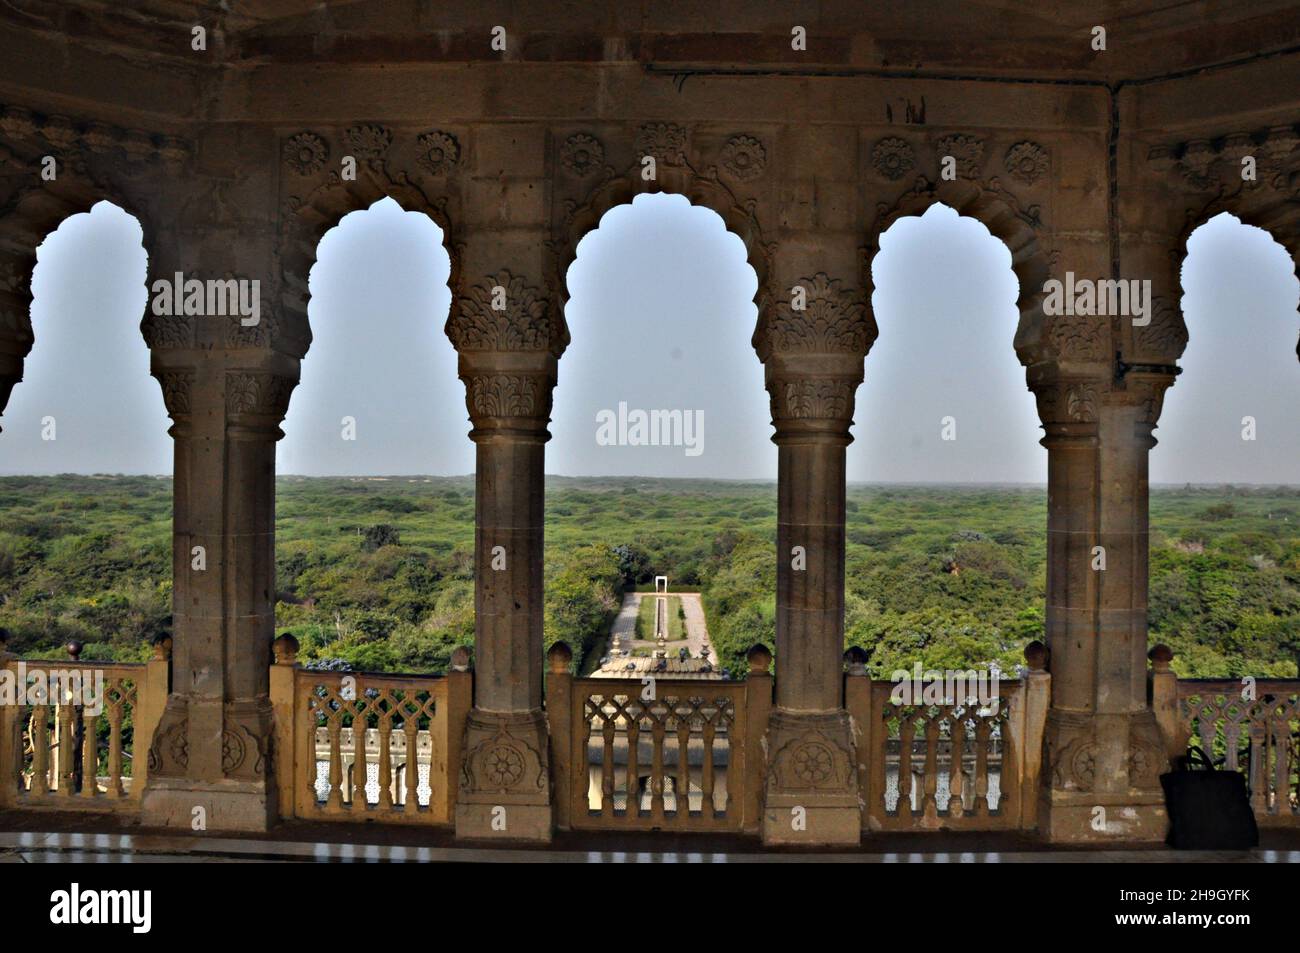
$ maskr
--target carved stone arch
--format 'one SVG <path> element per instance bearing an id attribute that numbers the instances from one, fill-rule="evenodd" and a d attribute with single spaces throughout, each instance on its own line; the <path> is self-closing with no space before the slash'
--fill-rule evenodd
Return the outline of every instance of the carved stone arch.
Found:
<path id="1" fill-rule="evenodd" d="M 554 228 L 550 245 L 552 265 L 550 281 L 557 294 L 561 316 L 568 301 L 567 275 L 577 256 L 577 248 L 583 238 L 598 227 L 604 215 L 617 206 L 629 204 L 640 194 L 665 193 L 684 196 L 693 205 L 707 208 L 721 217 L 727 230 L 740 239 L 745 247 L 747 260 L 757 276 L 757 288 L 754 300 L 761 314 L 764 307 L 774 248 L 764 240 L 758 215 L 759 203 L 757 199 L 742 200 L 719 178 L 716 168 L 701 173 L 686 162 L 659 162 L 654 181 L 643 181 L 638 164 L 620 176 L 612 174 L 591 190 L 582 204 L 569 204 L 562 219 Z"/>
<path id="2" fill-rule="evenodd" d="M 1147 337 L 1152 348 L 1164 346 L 1163 359 L 1175 362 L 1186 346 L 1188 332 L 1182 312 L 1181 274 L 1187 255 L 1187 242 L 1196 228 L 1225 211 L 1244 223 L 1263 229 L 1290 254 L 1300 279 L 1300 134 L 1296 123 L 1285 122 L 1248 132 L 1211 132 L 1208 136 L 1150 148 L 1146 167 L 1159 178 L 1158 186 L 1175 210 L 1181 207 L 1183 216 L 1170 252 L 1170 287 L 1176 300 L 1157 309 Z M 1255 163 L 1255 179 L 1247 179 L 1241 169 L 1245 162 Z"/>
<path id="3" fill-rule="evenodd" d="M 1195 213 L 1189 213 L 1186 226 L 1177 243 L 1177 272 L 1179 299 L 1175 314 L 1182 328 L 1182 340 L 1185 348 L 1188 333 L 1182 311 L 1181 275 L 1188 256 L 1188 242 L 1192 234 L 1204 224 L 1222 213 L 1231 214 L 1244 224 L 1261 229 L 1290 255 L 1295 276 L 1300 282 L 1300 199 L 1282 195 L 1272 191 L 1259 190 L 1264 194 L 1221 196 Z M 1300 319 L 1297 323 L 1297 356 L 1300 360 Z M 1179 348 L 1178 357 L 1184 348 Z"/>
<path id="4" fill-rule="evenodd" d="M 310 271 L 316 262 L 319 245 L 324 235 L 351 213 L 365 210 L 384 198 L 392 198 L 406 211 L 425 214 L 442 230 L 444 248 L 450 260 L 449 284 L 454 294 L 460 286 L 460 247 L 454 240 L 448 197 L 432 195 L 402 172 L 394 176 L 362 164 L 354 181 L 344 181 L 335 173 L 304 197 L 289 196 L 281 211 L 278 248 L 280 286 L 279 295 L 282 304 L 283 324 L 275 342 L 278 348 L 299 359 L 306 354 L 312 339 L 308 315 Z"/>
<path id="5" fill-rule="evenodd" d="M 1013 343 L 1021 363 L 1027 366 L 1041 362 L 1104 360 L 1106 352 L 1100 325 L 1093 329 L 1050 328 L 1051 318 L 1043 313 L 1044 285 L 1051 273 L 1050 258 L 1039 242 L 1038 229 L 1041 225 L 1038 206 L 1022 207 L 1015 196 L 1001 188 L 996 178 L 986 185 L 967 179 L 934 182 L 920 177 L 911 190 L 903 193 L 893 205 L 880 204 L 864 256 L 863 283 L 868 303 L 873 293 L 872 265 L 879 248 L 880 237 L 900 218 L 923 215 L 931 206 L 941 203 L 961 214 L 978 220 L 1007 247 L 1018 283 L 1017 305 L 1020 316 Z"/>
<path id="6" fill-rule="evenodd" d="M 113 181 L 89 174 L 83 164 L 70 164 L 54 181 L 16 187 L 10 192 L 0 176 L 0 413 L 6 406 L 14 385 L 22 380 L 24 360 L 36 341 L 30 315 L 33 300 L 32 281 L 37 259 L 37 248 L 69 218 L 86 213 L 101 202 L 108 201 L 134 217 L 142 229 L 142 243 L 149 261 L 154 262 L 157 237 L 153 217 L 139 198 Z M 140 327 L 146 345 L 154 346 L 145 326 L 145 314 Z"/>

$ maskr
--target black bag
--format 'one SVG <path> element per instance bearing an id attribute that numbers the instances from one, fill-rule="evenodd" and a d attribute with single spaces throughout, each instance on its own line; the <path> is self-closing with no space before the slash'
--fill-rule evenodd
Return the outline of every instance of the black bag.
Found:
<path id="1" fill-rule="evenodd" d="M 1236 771 L 1218 770 L 1202 749 L 1193 745 L 1186 756 L 1176 759 L 1176 769 L 1160 777 L 1166 799 L 1170 830 L 1167 842 L 1176 849 L 1225 850 L 1246 850 L 1258 846 L 1259 837 L 1245 776 Z"/>

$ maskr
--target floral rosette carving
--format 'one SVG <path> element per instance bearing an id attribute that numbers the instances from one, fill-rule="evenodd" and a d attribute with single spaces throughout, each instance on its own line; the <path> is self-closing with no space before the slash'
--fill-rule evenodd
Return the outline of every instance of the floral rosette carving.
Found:
<path id="1" fill-rule="evenodd" d="M 579 133 L 568 137 L 561 150 L 561 161 L 564 167 L 574 175 L 581 178 L 589 175 L 601 168 L 604 158 L 604 149 L 600 142 L 590 135 Z"/>
<path id="2" fill-rule="evenodd" d="M 796 748 L 791 757 L 791 768 L 796 778 L 808 787 L 814 787 L 827 781 L 831 776 L 834 766 L 834 758 L 830 748 L 823 744 L 811 741 Z"/>
<path id="3" fill-rule="evenodd" d="M 297 175 L 306 176 L 320 172 L 324 167 L 328 154 L 328 147 L 322 138 L 310 132 L 301 132 L 289 138 L 283 147 L 283 156 L 286 163 Z"/>
<path id="4" fill-rule="evenodd" d="M 1187 193 L 1237 192 L 1265 187 L 1284 192 L 1300 191 L 1300 174 L 1288 169 L 1288 160 L 1300 142 L 1293 125 L 1281 125 L 1250 133 L 1238 132 L 1220 136 L 1193 139 L 1180 144 L 1153 146 L 1148 153 L 1148 164 L 1159 173 L 1176 173 L 1176 186 Z M 1248 178 L 1243 175 L 1247 159 L 1253 159 L 1254 176 Z"/>
<path id="5" fill-rule="evenodd" d="M 878 174 L 891 181 L 897 181 L 915 167 L 915 156 L 912 147 L 906 140 L 896 137 L 888 137 L 878 141 L 874 146 L 872 152 L 872 165 Z"/>
<path id="6" fill-rule="evenodd" d="M 421 135 L 418 140 L 419 147 L 417 157 L 418 164 L 432 175 L 439 176 L 447 174 L 460 160 L 460 147 L 455 137 L 448 133 L 436 130 Z"/>
<path id="7" fill-rule="evenodd" d="M 730 138 L 722 149 L 720 160 L 721 165 L 728 175 L 742 182 L 752 181 L 764 173 L 766 162 L 766 152 L 760 141 L 753 137 L 743 135 Z"/>
<path id="8" fill-rule="evenodd" d="M 1049 171 L 1050 160 L 1046 149 L 1036 142 L 1025 141 L 1013 145 L 1004 157 L 1004 165 L 1009 175 L 1027 185 L 1032 185 Z"/>

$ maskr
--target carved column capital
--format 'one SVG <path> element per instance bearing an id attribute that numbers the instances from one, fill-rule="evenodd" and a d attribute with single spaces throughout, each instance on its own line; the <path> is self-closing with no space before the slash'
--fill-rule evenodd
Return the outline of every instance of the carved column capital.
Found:
<path id="1" fill-rule="evenodd" d="M 192 368 L 156 369 L 152 373 L 161 386 L 165 407 L 168 414 L 176 424 L 180 424 L 191 415 L 194 404 L 193 391 L 196 380 L 196 371 Z"/>
<path id="2" fill-rule="evenodd" d="M 1167 367 L 1140 365 L 1120 365 L 1125 371 L 1122 388 L 1117 387 L 1108 394 L 1106 403 L 1115 406 L 1133 407 L 1137 409 L 1134 418 L 1134 438 L 1148 450 L 1157 445 L 1152 433 L 1158 422 L 1162 409 L 1165 393 L 1175 380 L 1175 369 L 1171 366 Z"/>
<path id="3" fill-rule="evenodd" d="M 460 353 L 459 375 L 466 388 L 466 406 L 475 429 L 470 433 L 473 440 L 491 433 L 514 433 L 520 436 L 532 435 L 545 439 L 549 436 L 546 430 L 552 405 L 552 396 L 557 376 L 557 361 L 550 351 L 470 351 Z"/>
<path id="4" fill-rule="evenodd" d="M 558 359 L 569 343 L 569 334 L 558 309 L 546 292 L 528 283 L 526 279 L 502 268 L 496 275 L 487 276 L 458 297 L 446 324 L 446 333 L 460 354 L 487 351 L 526 352 L 547 352 Z"/>
<path id="5" fill-rule="evenodd" d="M 1083 378 L 1060 375 L 1040 376 L 1030 370 L 1029 388 L 1034 394 L 1045 434 L 1041 441 L 1044 447 L 1097 446 L 1100 407 L 1109 389 L 1106 382 L 1092 378 Z"/>
<path id="6" fill-rule="evenodd" d="M 298 382 L 296 376 L 260 369 L 227 370 L 225 374 L 225 408 L 228 432 L 232 435 L 265 436 L 269 435 L 277 439 L 282 435 L 278 425 L 284 419 L 292 392 Z"/>
<path id="7" fill-rule="evenodd" d="M 811 277 L 800 278 L 789 291 L 773 298 L 781 303 L 761 311 L 752 344 L 765 365 L 774 354 L 846 354 L 864 358 L 879 333 L 861 292 L 843 287 L 840 281 L 820 272 Z"/>
<path id="8" fill-rule="evenodd" d="M 763 310 L 752 343 L 763 363 L 777 443 L 814 435 L 848 442 L 856 389 L 863 379 L 863 361 L 878 333 L 860 292 L 842 287 L 839 281 L 821 273 L 794 283 L 789 294 L 774 308 Z"/>
<path id="9" fill-rule="evenodd" d="M 477 440 L 491 434 L 509 434 L 546 440 L 559 357 L 569 342 L 568 330 L 553 303 L 545 293 L 504 269 L 460 296 L 446 325 L 446 333 L 459 352 L 459 376 L 465 384 L 467 409 L 475 428 L 470 437 Z"/>

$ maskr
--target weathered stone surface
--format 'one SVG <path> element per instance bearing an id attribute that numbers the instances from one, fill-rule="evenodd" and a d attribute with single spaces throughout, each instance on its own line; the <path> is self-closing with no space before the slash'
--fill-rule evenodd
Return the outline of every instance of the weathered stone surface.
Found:
<path id="1" fill-rule="evenodd" d="M 496 837 L 493 810 L 505 807 L 509 838 L 549 838 L 552 801 L 542 690 L 542 479 L 552 392 L 567 342 L 565 278 L 579 243 L 610 209 L 644 192 L 674 192 L 715 211 L 743 244 L 758 277 L 755 347 L 764 365 L 779 458 L 776 706 L 768 726 L 765 835 L 771 843 L 855 842 L 859 754 L 846 725 L 842 685 L 845 448 L 874 328 L 871 265 L 883 231 L 939 201 L 982 222 L 1007 248 L 1020 288 L 1014 345 L 1038 404 L 1049 455 L 1047 623 L 1052 683 L 1041 801 L 1041 828 L 1050 839 L 1158 838 L 1163 820 L 1153 780 L 1163 759 L 1145 694 L 1147 454 L 1186 339 L 1178 274 L 1190 230 L 1221 210 L 1268 229 L 1294 256 L 1300 249 L 1300 9 L 1286 0 L 1217 6 L 1211 15 L 1151 2 L 1131 4 L 1103 54 L 1090 45 L 1093 13 L 1061 0 L 1012 18 L 993 0 L 943 9 L 830 5 L 805 17 L 806 50 L 793 49 L 787 7 L 764 0 L 720 17 L 708 6 L 654 3 L 645 8 L 515 3 L 505 15 L 506 50 L 495 50 L 477 3 L 392 0 L 340 5 L 274 0 L 225 5 L 159 0 L 135 8 L 82 0 L 14 0 L 0 15 L 0 409 L 20 380 L 34 337 L 29 317 L 35 248 L 63 219 L 107 198 L 141 220 L 152 279 L 183 273 L 261 280 L 262 320 L 255 328 L 191 315 L 144 314 L 141 325 L 176 439 L 174 688 L 151 748 L 145 820 L 187 825 L 193 806 L 205 806 L 214 830 L 264 827 L 277 812 L 267 668 L 274 613 L 274 441 L 310 342 L 308 279 L 321 237 L 345 215 L 387 196 L 439 223 L 451 258 L 452 338 L 477 451 L 475 708 L 466 728 L 457 827 L 467 837 Z M 1155 299 L 1149 324 L 1113 315 L 1048 313 L 1044 283 L 1065 276 L 1151 280 Z M 1107 573 L 1092 570 L 1093 546 L 1107 549 Z M 794 832 L 786 814 L 806 808 L 808 827 Z M 208 29 L 204 51 L 189 45 L 195 23 Z M 1093 828 L 1093 807 L 1108 808 L 1103 831 Z M 197 546 L 209 568 L 192 569 Z"/>

